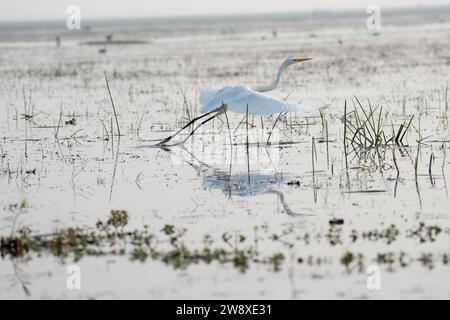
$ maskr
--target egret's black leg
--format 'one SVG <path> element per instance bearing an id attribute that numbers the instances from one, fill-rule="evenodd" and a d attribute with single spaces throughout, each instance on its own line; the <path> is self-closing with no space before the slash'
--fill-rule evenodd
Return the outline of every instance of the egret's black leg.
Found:
<path id="1" fill-rule="evenodd" d="M 161 140 L 156 146 L 163 146 L 172 139 L 195 122 L 196 121 L 201 119 L 213 113 L 217 113 L 222 107 L 222 106 L 218 108 L 204 114 L 191 120 L 190 122 L 183 126 L 183 127 L 173 134 Z"/>
<path id="2" fill-rule="evenodd" d="M 226 111 L 224 107 L 220 107 L 222 108 L 216 109 L 216 114 L 215 114 L 209 118 L 203 121 L 194 128 L 189 134 L 186 138 L 179 142 L 171 145 L 169 146 L 174 146 L 184 144 L 199 128 L 210 121 L 219 116 Z"/>

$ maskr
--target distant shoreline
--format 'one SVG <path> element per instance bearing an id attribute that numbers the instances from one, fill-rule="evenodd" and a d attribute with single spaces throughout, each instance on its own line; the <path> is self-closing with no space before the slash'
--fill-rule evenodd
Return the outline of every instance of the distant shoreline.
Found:
<path id="1" fill-rule="evenodd" d="M 83 19 L 83 25 L 95 26 L 101 26 L 139 24 L 166 24 L 189 23 L 204 23 L 227 22 L 240 21 L 244 19 L 247 21 L 259 21 L 263 19 L 274 20 L 286 20 L 298 18 L 325 17 L 357 17 L 368 14 L 365 11 L 352 9 L 353 10 L 339 10 L 333 11 L 321 10 L 317 10 L 306 12 L 295 12 L 256 14 L 247 13 L 243 14 L 205 15 L 189 15 L 165 16 L 143 17 L 117 17 L 105 18 Z M 59 28 L 65 25 L 65 20 L 36 20 L 20 21 L 12 20 L 10 21 L 0 21 L 0 28 L 5 29 L 9 29 L 46 28 Z M 419 6 L 399 8 L 382 9 L 382 15 L 432 13 L 441 13 L 446 11 L 450 11 L 450 5 L 446 6 L 433 6 L 425 7 Z"/>

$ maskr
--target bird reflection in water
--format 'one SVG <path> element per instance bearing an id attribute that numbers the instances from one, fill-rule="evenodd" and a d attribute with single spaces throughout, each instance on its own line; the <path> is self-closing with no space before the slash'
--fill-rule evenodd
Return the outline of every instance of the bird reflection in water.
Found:
<path id="1" fill-rule="evenodd" d="M 288 204 L 282 191 L 278 190 L 275 186 L 285 183 L 289 180 L 288 176 L 282 173 L 263 171 L 251 171 L 249 170 L 245 173 L 235 174 L 231 174 L 232 170 L 231 162 L 228 172 L 224 170 L 216 168 L 199 160 L 196 156 L 183 147 L 183 149 L 190 157 L 183 157 L 183 161 L 194 168 L 203 178 L 203 186 L 209 189 L 216 189 L 221 190 L 230 198 L 234 196 L 242 197 L 266 194 L 273 194 L 277 196 L 283 208 L 283 212 L 290 216 L 305 215 L 293 212 Z"/>

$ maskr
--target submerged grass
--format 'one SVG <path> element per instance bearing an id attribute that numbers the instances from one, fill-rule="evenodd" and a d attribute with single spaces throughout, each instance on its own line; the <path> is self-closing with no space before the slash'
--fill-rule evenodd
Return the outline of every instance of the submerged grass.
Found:
<path id="1" fill-rule="evenodd" d="M 109 84 L 108 79 L 105 71 L 104 73 L 105 79 L 111 103 L 114 115 L 117 128 L 118 135 L 120 138 L 120 128 L 117 116 L 116 110 L 113 99 L 111 93 Z M 111 133 L 112 134 L 113 134 L 112 130 Z"/>

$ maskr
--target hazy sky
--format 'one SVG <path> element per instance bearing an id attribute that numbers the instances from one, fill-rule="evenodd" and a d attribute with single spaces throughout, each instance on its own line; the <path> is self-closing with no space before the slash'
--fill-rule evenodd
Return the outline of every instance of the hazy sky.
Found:
<path id="1" fill-rule="evenodd" d="M 66 9 L 70 4 L 78 5 L 81 9 L 82 18 L 133 17 L 158 16 L 189 15 L 252 13 L 283 12 L 322 10 L 334 10 L 357 9 L 365 10 L 368 5 L 375 4 L 382 8 L 441 5 L 449 4 L 449 0 L 347 0 L 340 1 L 332 0 L 315 0 L 311 1 L 299 0 L 108 0 L 12 0 L 0 0 L 0 21 L 15 20 L 37 20 L 48 19 L 65 20 L 67 16 Z"/>

